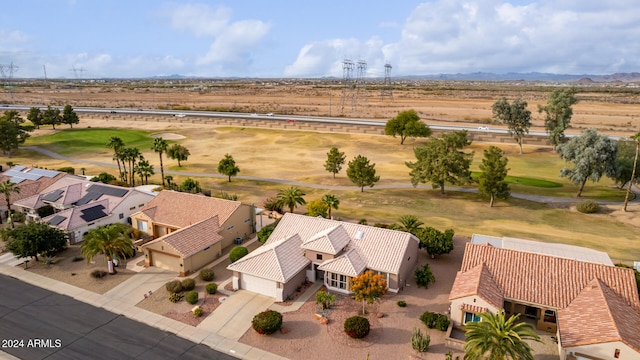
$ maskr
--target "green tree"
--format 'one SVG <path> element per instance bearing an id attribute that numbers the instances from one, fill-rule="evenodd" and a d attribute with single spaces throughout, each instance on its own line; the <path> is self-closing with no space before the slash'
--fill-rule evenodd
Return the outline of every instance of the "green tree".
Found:
<path id="1" fill-rule="evenodd" d="M 520 154 L 523 154 L 522 145 L 524 136 L 528 133 L 531 126 L 531 113 L 527 108 L 527 102 L 519 98 L 515 100 L 511 104 L 503 97 L 493 104 L 492 108 L 494 119 L 508 127 L 509 135 L 513 136 L 519 146 Z"/>
<path id="2" fill-rule="evenodd" d="M 187 178 L 182 182 L 180 186 L 180 190 L 184 192 L 195 193 L 199 193 L 201 192 L 201 188 L 199 182 L 194 180 L 190 178 Z"/>
<path id="3" fill-rule="evenodd" d="M 0 183 L 0 192 L 4 197 L 8 210 L 8 217 L 10 218 L 12 212 L 11 207 L 11 196 L 13 193 L 18 194 L 20 193 L 20 189 L 17 185 L 9 180 Z M 16 227 L 12 220 L 12 227 Z"/>
<path id="4" fill-rule="evenodd" d="M 315 217 L 321 216 L 321 217 L 325 218 L 327 217 L 328 209 L 328 205 L 321 200 L 320 199 L 316 199 L 311 201 L 306 204 L 307 214 L 308 216 Z"/>
<path id="5" fill-rule="evenodd" d="M 126 233 L 124 228 L 118 224 L 111 224 L 105 226 L 89 230 L 83 237 L 83 242 L 81 245 L 81 252 L 86 258 L 88 264 L 98 254 L 104 255 L 107 261 L 109 274 L 116 274 L 113 262 L 114 257 L 120 256 L 122 258 L 133 256 L 135 249 L 134 243 Z"/>
<path id="6" fill-rule="evenodd" d="M 73 124 L 77 124 L 79 123 L 79 119 L 77 114 L 76 113 L 73 109 L 71 105 L 67 104 L 63 109 L 63 112 L 61 120 L 62 123 L 70 125 L 71 129 L 73 126 Z"/>
<path id="7" fill-rule="evenodd" d="M 362 313 L 365 314 L 365 302 L 371 304 L 376 300 L 383 296 L 388 290 L 386 281 L 383 274 L 377 274 L 371 270 L 368 270 L 356 277 L 350 279 L 350 286 L 349 290 L 354 293 L 354 299 L 357 301 L 361 301 L 363 305 Z"/>
<path id="8" fill-rule="evenodd" d="M 43 117 L 43 115 L 39 107 L 31 107 L 27 115 L 27 118 L 38 130 L 40 125 L 42 125 Z"/>
<path id="9" fill-rule="evenodd" d="M 240 170 L 232 156 L 229 154 L 225 154 L 224 158 L 220 160 L 217 168 L 218 172 L 227 176 L 228 176 L 228 182 L 231 182 L 231 177 L 237 175 L 240 171 Z"/>
<path id="10" fill-rule="evenodd" d="M 399 225 L 398 230 L 407 232 L 416 235 L 420 230 L 424 224 L 423 222 L 418 219 L 415 215 L 404 215 L 399 218 Z"/>
<path id="11" fill-rule="evenodd" d="M 385 128 L 385 134 L 394 137 L 399 136 L 401 139 L 401 144 L 404 144 L 405 139 L 408 137 L 427 137 L 431 135 L 431 130 L 425 123 L 421 121 L 415 110 L 412 109 L 399 112 L 397 116 L 387 121 Z"/>
<path id="12" fill-rule="evenodd" d="M 431 182 L 434 188 L 439 188 L 442 194 L 444 194 L 446 183 L 457 185 L 462 185 L 468 183 L 471 177 L 471 173 L 469 169 L 473 157 L 473 153 L 465 153 L 460 150 L 471 143 L 467 138 L 467 130 L 462 130 L 444 134 L 439 138 L 432 139 L 424 146 L 415 148 L 414 152 L 417 162 L 405 162 L 406 166 L 410 168 L 411 183 L 415 186 L 419 183 L 424 183 Z"/>
<path id="13" fill-rule="evenodd" d="M 232 263 L 238 260 L 247 255 L 248 255 L 249 252 L 247 248 L 243 246 L 236 246 L 231 249 L 229 254 L 229 258 Z"/>
<path id="14" fill-rule="evenodd" d="M 573 112 L 572 106 L 579 101 L 574 97 L 578 90 L 574 87 L 564 89 L 556 89 L 549 94 L 546 106 L 538 105 L 538 109 L 539 113 L 545 113 L 545 128 L 549 136 L 550 143 L 556 148 L 564 142 L 564 131 L 569 127 Z"/>
<path id="15" fill-rule="evenodd" d="M 136 166 L 136 162 L 143 156 L 138 148 L 132 147 L 134 148 L 125 148 L 121 149 L 119 153 L 121 162 L 122 160 L 124 164 L 128 164 L 128 169 L 129 179 L 127 179 L 131 187 L 135 187 L 135 175 L 136 173 L 134 169 Z"/>
<path id="16" fill-rule="evenodd" d="M 165 179 L 163 163 L 163 154 L 167 151 L 168 145 L 168 143 L 162 137 L 154 138 L 154 142 L 152 146 L 152 150 L 157 153 L 159 154 L 160 166 L 161 175 L 162 181 L 162 186 L 165 187 Z"/>
<path id="17" fill-rule="evenodd" d="M 490 196 L 490 207 L 493 206 L 495 198 L 506 199 L 510 197 L 510 190 L 509 186 L 504 179 L 506 178 L 508 170 L 507 166 L 508 160 L 503 154 L 501 149 L 492 145 L 486 150 L 484 150 L 484 157 L 481 164 L 479 166 L 482 172 L 479 176 L 478 180 L 480 193 Z"/>
<path id="18" fill-rule="evenodd" d="M 365 186 L 372 187 L 379 181 L 380 177 L 376 176 L 375 163 L 370 164 L 369 159 L 361 155 L 357 155 L 353 160 L 348 163 L 348 167 L 346 172 L 349 179 L 355 184 L 361 188 L 361 192 L 363 192 Z"/>
<path id="19" fill-rule="evenodd" d="M 49 256 L 65 249 L 68 241 L 66 233 L 59 229 L 50 226 L 46 223 L 40 222 L 30 222 L 26 224 L 9 230 L 7 234 L 9 239 L 5 247 L 18 258 L 33 257 L 38 262 L 38 255 Z"/>
<path id="20" fill-rule="evenodd" d="M 420 241 L 420 248 L 424 248 L 429 253 L 432 258 L 436 256 L 450 253 L 454 248 L 453 238 L 454 234 L 454 230 L 448 229 L 443 232 L 431 227 L 426 227 L 417 231 L 416 236 Z"/>
<path id="21" fill-rule="evenodd" d="M 153 165 L 150 164 L 148 160 L 144 159 L 145 158 L 141 156 L 138 162 L 135 166 L 134 168 L 134 172 L 140 176 L 141 182 L 143 184 L 148 184 L 148 177 L 153 175 L 155 174 Z"/>
<path id="22" fill-rule="evenodd" d="M 119 176 L 122 181 L 126 181 L 126 176 L 124 173 L 123 169 L 125 166 L 124 162 L 121 166 L 121 152 L 123 148 L 124 150 L 125 145 L 123 141 L 120 137 L 112 136 L 109 141 L 106 146 L 114 151 L 113 159 L 116 160 L 118 166 Z"/>
<path id="23" fill-rule="evenodd" d="M 33 130 L 33 126 L 28 126 L 24 125 L 24 119 L 22 119 L 17 111 L 12 110 L 3 112 L 5 113 L 0 118 L 0 147 L 4 153 L 10 158 L 13 150 L 17 150 L 20 144 L 24 143 L 26 139 L 31 135 L 27 133 Z"/>
<path id="24" fill-rule="evenodd" d="M 339 173 L 343 166 L 345 162 L 346 157 L 344 152 L 340 152 L 337 147 L 332 147 L 327 154 L 327 159 L 325 163 L 325 167 L 326 171 L 333 173 L 333 177 L 335 178 L 337 173 Z"/>
<path id="25" fill-rule="evenodd" d="M 299 205 L 305 205 L 306 203 L 305 199 L 302 197 L 306 195 L 298 187 L 292 186 L 285 189 L 281 189 L 276 196 L 278 204 L 281 208 L 288 207 L 291 213 L 293 213 L 296 206 Z"/>
<path id="26" fill-rule="evenodd" d="M 105 184 L 109 184 L 117 179 L 116 178 L 116 177 L 108 173 L 104 172 L 103 172 L 98 175 L 99 176 L 95 176 L 89 180 L 92 182 L 101 182 Z"/>
<path id="27" fill-rule="evenodd" d="M 517 360 L 534 360 L 531 347 L 525 340 L 532 340 L 540 343 L 540 339 L 531 325 L 524 322 L 516 323 L 519 314 L 514 315 L 506 320 L 505 315 L 501 310 L 497 315 L 489 312 L 480 314 L 481 321 L 477 322 L 470 322 L 465 325 L 466 334 L 465 347 L 465 360 L 479 360 L 483 359 L 494 360 L 504 360 L 508 359 Z"/>
<path id="28" fill-rule="evenodd" d="M 321 290 L 317 292 L 316 297 L 316 304 L 321 305 L 323 310 L 329 309 L 336 301 L 336 296 L 328 292 L 326 292 Z"/>
<path id="29" fill-rule="evenodd" d="M 52 125 L 52 127 L 55 131 L 55 126 L 61 123 L 62 121 L 62 117 L 58 108 L 51 108 L 49 105 L 46 110 L 45 109 L 42 115 L 42 124 L 45 125 Z"/>
<path id="30" fill-rule="evenodd" d="M 167 155 L 170 159 L 174 159 L 178 161 L 178 166 L 181 167 L 181 161 L 187 161 L 190 154 L 189 150 L 185 147 L 179 144 L 174 144 L 168 148 L 167 151 Z"/>
<path id="31" fill-rule="evenodd" d="M 560 158 L 568 162 L 573 164 L 573 168 L 563 168 L 560 173 L 560 177 L 568 177 L 575 185 L 579 186 L 577 197 L 581 196 L 583 190 L 587 180 L 598 182 L 603 175 L 611 177 L 615 176 L 616 169 L 615 168 L 617 149 L 616 142 L 606 136 L 598 134 L 596 130 L 592 129 L 587 129 L 579 136 L 571 138 L 568 142 L 559 146 L 558 151 Z"/>
<path id="32" fill-rule="evenodd" d="M 625 197 L 623 209 L 625 213 L 627 210 L 627 206 L 629 198 L 633 184 L 636 180 L 636 171 L 638 164 L 638 158 L 640 150 L 640 131 L 631 137 L 635 142 L 635 153 L 631 176 L 629 177 L 629 181 L 627 191 Z"/>
<path id="33" fill-rule="evenodd" d="M 330 194 L 325 194 L 322 199 L 322 201 L 326 204 L 328 208 L 328 212 L 327 217 L 332 220 L 332 209 L 338 210 L 340 202 L 338 198 L 334 195 Z"/>

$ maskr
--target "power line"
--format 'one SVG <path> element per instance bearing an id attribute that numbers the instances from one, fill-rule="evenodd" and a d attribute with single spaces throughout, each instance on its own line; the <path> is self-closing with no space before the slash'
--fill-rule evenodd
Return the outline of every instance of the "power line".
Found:
<path id="1" fill-rule="evenodd" d="M 391 72 L 392 68 L 391 64 L 387 63 L 384 65 L 385 69 L 385 74 L 383 86 L 381 94 L 381 98 L 383 101 L 386 97 L 390 97 L 393 102 L 393 96 L 391 78 Z"/>
<path id="2" fill-rule="evenodd" d="M 14 102 L 13 93 L 13 86 L 11 85 L 13 77 L 13 74 L 18 71 L 19 67 L 15 65 L 12 61 L 9 65 L 4 65 L 0 64 L 0 72 L 5 80 L 8 80 L 5 86 L 9 88 L 10 96 L 12 103 Z"/>

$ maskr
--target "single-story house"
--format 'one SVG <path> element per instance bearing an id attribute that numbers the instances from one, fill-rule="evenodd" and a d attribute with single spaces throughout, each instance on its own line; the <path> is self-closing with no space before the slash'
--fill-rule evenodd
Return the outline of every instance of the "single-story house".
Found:
<path id="1" fill-rule="evenodd" d="M 571 252 L 564 252 L 565 256 L 494 246 L 489 243 L 471 243 L 466 244 L 462 265 L 456 276 L 449 298 L 451 302 L 450 314 L 453 326 L 461 326 L 468 322 L 479 320 L 479 313 L 504 311 L 506 315 L 521 314 L 521 320 L 533 323 L 538 330 L 556 333 L 561 359 L 640 359 L 640 300 L 633 270 L 609 265 L 610 261 L 587 249 Z M 599 262 L 586 261 L 584 257 L 603 261 Z"/>
<path id="2" fill-rule="evenodd" d="M 233 271 L 233 289 L 245 289 L 273 297 L 278 301 L 283 301 L 305 281 L 323 281 L 328 290 L 349 294 L 350 280 L 368 269 L 385 276 L 390 292 L 400 292 L 412 274 L 416 264 L 419 240 L 409 233 L 381 228 L 289 213 L 286 212 L 264 245 L 234 263 L 229 264 L 228 269 Z"/>
<path id="3" fill-rule="evenodd" d="M 155 266 L 185 274 L 189 274 L 205 264 L 214 260 L 221 255 L 222 250 L 235 244 L 239 244 L 255 232 L 255 209 L 251 206 L 240 202 L 209 197 L 201 195 L 164 190 L 132 216 L 132 226 L 148 234 L 155 240 L 141 246 L 146 256 L 145 261 L 146 266 Z M 207 224 L 207 231 L 192 233 L 201 235 L 202 239 L 196 239 L 191 236 L 169 236 L 179 231 L 197 225 Z M 206 256 L 204 254 L 192 253 L 196 250 L 200 252 L 206 252 Z M 215 219 L 216 227 L 212 226 Z"/>

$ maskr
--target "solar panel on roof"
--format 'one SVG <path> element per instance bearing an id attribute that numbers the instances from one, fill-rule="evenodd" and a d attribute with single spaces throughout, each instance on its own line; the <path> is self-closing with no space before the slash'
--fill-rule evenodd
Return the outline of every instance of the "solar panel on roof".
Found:
<path id="1" fill-rule="evenodd" d="M 52 178 L 58 175 L 59 173 L 60 172 L 50 170 L 40 169 L 33 169 L 28 173 L 31 173 L 46 177 L 51 178 Z"/>
<path id="2" fill-rule="evenodd" d="M 57 201 L 61 197 L 64 192 L 64 191 L 59 189 L 43 196 L 42 200 L 45 201 L 53 202 Z"/>
<path id="3" fill-rule="evenodd" d="M 108 216 L 103 210 L 106 208 L 102 205 L 98 205 L 82 210 L 81 209 L 82 214 L 80 218 L 87 222 L 90 222 L 100 218 Z"/>
<path id="4" fill-rule="evenodd" d="M 103 186 L 95 184 L 90 187 L 89 187 L 87 191 L 89 192 L 98 193 L 101 195 L 107 195 L 119 197 L 123 197 L 128 191 L 128 189 L 119 188 Z"/>
<path id="5" fill-rule="evenodd" d="M 11 169 L 4 172 L 5 177 L 6 176 L 20 176 L 21 173 L 22 175 L 22 172 L 18 171 L 15 169 Z"/>
<path id="6" fill-rule="evenodd" d="M 47 222 L 55 226 L 59 225 L 62 222 L 66 219 L 66 217 L 58 215 L 56 215 Z"/>
<path id="7" fill-rule="evenodd" d="M 77 205 L 84 205 L 90 202 L 99 198 L 102 194 L 93 192 L 88 192 L 88 193 L 84 195 L 81 199 L 78 200 Z"/>
<path id="8" fill-rule="evenodd" d="M 11 177 L 9 181 L 15 184 L 18 184 L 25 180 L 26 179 L 22 178 Z"/>
<path id="9" fill-rule="evenodd" d="M 43 176 L 41 175 L 28 173 L 20 172 L 18 173 L 12 176 L 14 176 L 24 178 L 30 180 L 38 180 Z"/>
<path id="10" fill-rule="evenodd" d="M 17 165 L 12 168 L 13 169 L 20 171 L 26 169 L 26 167 L 25 166 Z"/>

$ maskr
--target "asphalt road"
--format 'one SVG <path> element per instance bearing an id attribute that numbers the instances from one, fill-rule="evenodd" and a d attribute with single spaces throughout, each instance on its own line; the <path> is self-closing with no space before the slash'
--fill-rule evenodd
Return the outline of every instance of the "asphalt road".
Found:
<path id="1" fill-rule="evenodd" d="M 216 351 L 204 345 L 194 343 L 172 334 L 75 300 L 67 296 L 51 292 L 0 274 L 0 351 L 10 354 L 20 359 L 58 359 L 62 360 L 111 359 L 236 359 L 233 357 Z"/>

